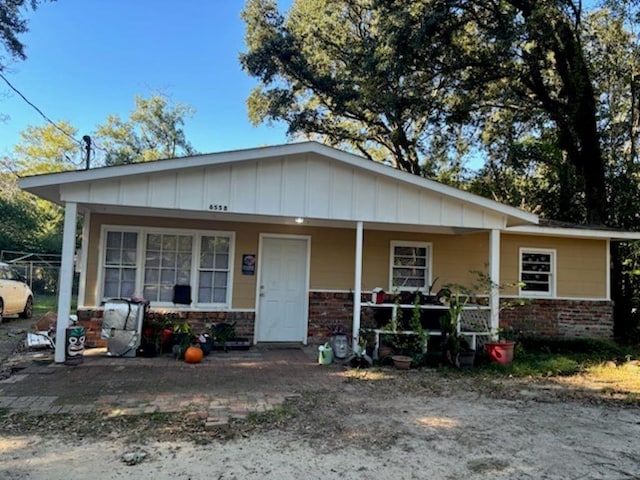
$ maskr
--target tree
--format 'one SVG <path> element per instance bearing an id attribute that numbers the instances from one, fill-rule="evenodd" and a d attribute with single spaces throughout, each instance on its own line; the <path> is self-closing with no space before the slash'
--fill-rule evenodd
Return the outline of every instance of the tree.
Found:
<path id="1" fill-rule="evenodd" d="M 0 250 L 13 250 L 22 251 L 35 249 L 39 251 L 39 244 L 36 233 L 39 226 L 39 219 L 34 206 L 33 198 L 21 191 L 18 187 L 15 175 L 8 172 L 0 172 L 0 219 Z"/>
<path id="2" fill-rule="evenodd" d="M 24 44 L 18 39 L 19 35 L 28 32 L 28 21 L 22 17 L 22 10 L 29 8 L 35 10 L 40 2 L 40 0 L 3 0 L 0 4 L 0 44 L 2 48 L 0 51 L 0 72 L 5 70 L 9 60 L 13 59 L 22 60 L 26 59 L 25 49 Z"/>
<path id="3" fill-rule="evenodd" d="M 28 126 L 20 135 L 22 140 L 14 148 L 14 155 L 10 160 L 5 158 L 2 176 L 2 193 L 0 197 L 0 210 L 5 220 L 0 230 L 3 239 L 2 244 L 4 249 L 24 251 L 57 252 L 61 248 L 63 217 L 60 207 L 21 191 L 17 184 L 18 175 L 22 176 L 71 170 L 77 168 L 72 159 L 79 153 L 79 144 L 72 138 L 78 132 L 70 123 L 62 121 L 55 127 L 49 123 L 42 127 Z"/>
<path id="4" fill-rule="evenodd" d="M 186 139 L 183 127 L 185 117 L 193 115 L 193 108 L 180 103 L 170 104 L 167 97 L 155 94 L 146 99 L 139 96 L 135 96 L 135 107 L 128 120 L 122 121 L 118 115 L 112 115 L 107 118 L 107 122 L 97 128 L 96 142 L 101 145 L 106 165 L 116 165 L 127 164 L 194 154 L 195 150 Z"/>
<path id="5" fill-rule="evenodd" d="M 76 139 L 78 130 L 68 122 L 60 121 L 55 125 L 48 123 L 43 126 L 28 126 L 21 134 L 21 141 L 15 146 L 13 156 L 0 161 L 0 212 L 2 220 L 0 227 L 0 249 L 26 251 L 59 252 L 62 241 L 63 213 L 58 206 L 21 191 L 17 185 L 18 176 L 51 173 L 76 169 L 83 164 L 83 147 Z M 153 96 L 148 99 L 136 98 L 136 108 L 127 122 L 123 122 L 115 117 L 110 117 L 105 126 L 98 128 L 98 133 L 94 136 L 96 142 L 106 147 L 113 146 L 114 150 L 108 150 L 105 157 L 114 164 L 170 157 L 178 152 L 193 151 L 180 127 L 183 123 L 183 115 L 191 110 L 183 105 L 170 106 L 164 97 Z M 129 144 L 135 149 L 126 150 Z"/>
<path id="6" fill-rule="evenodd" d="M 638 162 L 640 114 L 638 98 L 640 91 L 638 76 L 640 69 L 640 47 L 636 33 L 638 14 L 638 4 L 634 0 L 610 2 L 608 7 L 589 16 L 585 43 L 592 66 L 598 102 L 599 124 L 603 154 L 606 161 L 607 185 L 610 209 L 609 222 L 612 227 L 637 230 L 640 220 L 640 190 L 638 182 L 640 167 Z M 612 271 L 611 281 L 615 312 L 615 333 L 621 337 L 627 337 L 638 324 L 638 309 L 640 298 L 640 246 L 635 242 L 630 243 L 614 242 L 611 247 Z"/>
<path id="7" fill-rule="evenodd" d="M 288 122 L 290 134 L 320 135 L 332 144 L 349 144 L 370 158 L 372 144 L 391 155 L 399 168 L 413 173 L 434 175 L 432 161 L 424 156 L 444 138 L 438 133 L 456 125 L 473 135 L 473 125 L 487 125 L 481 118 L 493 110 L 516 108 L 544 115 L 547 124 L 554 124 L 556 145 L 581 181 L 587 222 L 603 223 L 607 218 L 604 164 L 599 143 L 596 106 L 591 74 L 581 40 L 581 10 L 570 0 L 508 0 L 504 2 L 481 0 L 298 0 L 285 18 L 278 11 L 273 0 L 250 0 L 242 14 L 247 24 L 246 42 L 249 50 L 240 57 L 246 71 L 261 81 L 248 100 L 252 121 L 281 120 Z M 443 151 L 452 153 L 460 144 L 461 134 L 449 138 Z"/>
<path id="8" fill-rule="evenodd" d="M 328 143 L 356 150 L 371 159 L 391 158 L 399 169 L 417 174 L 434 174 L 434 165 L 424 153 L 438 146 L 437 137 L 454 90 L 454 77 L 446 75 L 443 59 L 451 42 L 450 35 L 457 20 L 436 2 L 407 2 L 364 0 L 315 0 L 295 2 L 286 18 L 279 13 L 273 0 L 250 0 L 242 14 L 247 26 L 246 41 L 249 51 L 241 56 L 242 67 L 261 82 L 248 99 L 250 119 L 256 124 L 266 120 L 282 120 L 289 124 L 289 135 L 318 136 Z"/>
<path id="9" fill-rule="evenodd" d="M 60 121 L 55 126 L 48 123 L 43 126 L 29 126 L 20 133 L 20 142 L 14 147 L 13 164 L 13 170 L 22 176 L 46 173 L 51 173 L 76 169 L 81 163 L 80 159 L 82 155 L 80 144 L 75 139 L 78 130 L 67 121 Z"/>

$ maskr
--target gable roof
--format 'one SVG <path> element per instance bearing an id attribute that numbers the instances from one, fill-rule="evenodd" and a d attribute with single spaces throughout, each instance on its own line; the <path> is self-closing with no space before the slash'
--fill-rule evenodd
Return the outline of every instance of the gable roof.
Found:
<path id="1" fill-rule="evenodd" d="M 538 224 L 538 217 L 528 212 L 366 159 L 362 157 L 315 142 L 302 142 L 275 146 L 254 148 L 148 162 L 26 177 L 20 180 L 20 188 L 56 203 L 72 201 L 87 205 L 95 204 L 202 211 L 210 207 L 227 209 L 232 213 L 277 216 L 299 216 L 330 220 L 360 220 L 369 222 L 440 225 L 467 228 L 502 228 L 509 226 Z"/>

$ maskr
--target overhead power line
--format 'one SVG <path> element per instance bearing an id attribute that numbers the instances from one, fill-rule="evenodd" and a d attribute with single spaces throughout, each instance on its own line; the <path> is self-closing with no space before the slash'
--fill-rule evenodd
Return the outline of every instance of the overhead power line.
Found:
<path id="1" fill-rule="evenodd" d="M 41 115 L 44 119 L 44 120 L 50 124 L 59 131 L 79 145 L 83 147 L 83 143 L 74 137 L 63 129 L 48 117 L 43 111 L 30 101 L 0 72 L 0 78 L 16 93 L 29 105 Z"/>

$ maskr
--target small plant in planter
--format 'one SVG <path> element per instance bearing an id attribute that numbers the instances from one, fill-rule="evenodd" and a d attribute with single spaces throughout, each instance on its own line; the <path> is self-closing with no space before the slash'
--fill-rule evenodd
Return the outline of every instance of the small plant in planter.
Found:
<path id="1" fill-rule="evenodd" d="M 220 323 L 213 326 L 211 332 L 214 343 L 214 349 L 220 349 L 226 351 L 230 349 L 248 349 L 250 345 L 249 339 L 244 337 L 237 337 L 235 329 L 235 322 L 233 323 Z"/>
<path id="2" fill-rule="evenodd" d="M 145 317 L 142 327 L 140 347 L 138 349 L 137 354 L 144 357 L 154 357 L 162 352 L 163 338 L 164 338 L 163 333 L 166 327 L 165 323 L 161 318 L 153 317 Z"/>
<path id="3" fill-rule="evenodd" d="M 458 293 L 450 293 L 447 300 L 449 306 L 447 314 L 441 317 L 441 330 L 443 362 L 460 369 L 461 364 L 461 358 L 464 358 L 463 364 L 473 364 L 473 359 L 475 356 L 475 351 L 471 349 L 465 339 L 460 336 L 458 332 L 458 324 L 460 316 L 469 299 L 469 295 L 462 295 Z"/>
<path id="4" fill-rule="evenodd" d="M 358 343 L 357 347 L 353 350 L 351 355 L 345 360 L 345 364 L 347 364 L 354 368 L 367 368 L 372 366 L 373 362 L 372 358 L 368 355 L 367 351 L 367 347 L 369 343 L 372 339 L 365 330 L 364 334 L 363 331 L 358 339 Z"/>
<path id="5" fill-rule="evenodd" d="M 484 344 L 486 353 L 491 361 L 505 365 L 510 364 L 513 360 L 514 352 L 514 348 L 516 344 L 514 332 L 512 328 L 505 329 L 499 329 L 497 333 L 497 341 L 488 341 Z"/>
<path id="6" fill-rule="evenodd" d="M 428 338 L 428 332 L 423 328 L 421 320 L 422 311 L 421 304 L 423 297 L 418 289 L 415 293 L 411 295 L 413 306 L 411 317 L 408 321 L 406 325 L 402 325 L 403 319 L 403 315 L 399 306 L 401 301 L 401 295 L 396 295 L 395 302 L 394 314 L 389 322 L 382 330 L 386 330 L 390 334 L 380 333 L 380 345 L 378 351 L 378 356 L 383 362 L 390 357 L 392 361 L 394 355 L 409 357 L 414 365 L 423 363 L 426 345 Z M 403 333 L 398 331 L 401 329 L 408 329 L 411 333 Z"/>
<path id="7" fill-rule="evenodd" d="M 193 344 L 192 326 L 185 320 L 182 321 L 174 324 L 173 331 L 173 343 L 172 352 L 175 358 L 180 360 L 184 359 L 185 352 Z"/>

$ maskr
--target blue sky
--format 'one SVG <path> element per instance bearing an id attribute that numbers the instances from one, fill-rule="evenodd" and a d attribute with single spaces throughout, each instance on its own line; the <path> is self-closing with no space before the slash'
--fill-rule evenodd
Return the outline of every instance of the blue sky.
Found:
<path id="1" fill-rule="evenodd" d="M 147 96 L 156 91 L 168 94 L 172 100 L 192 106 L 196 111 L 194 116 L 186 121 L 185 133 L 194 147 L 203 153 L 287 142 L 284 125 L 253 127 L 248 120 L 246 98 L 256 82 L 241 70 L 238 59 L 239 53 L 244 50 L 244 24 L 239 15 L 245 3 L 240 0 L 59 0 L 53 3 L 44 3 L 34 12 L 28 12 L 30 32 L 20 37 L 26 47 L 27 60 L 14 63 L 4 74 L 12 84 L 54 121 L 66 120 L 78 128 L 78 137 L 90 133 L 112 113 L 126 119 L 133 107 L 135 94 Z M 10 117 L 0 125 L 0 156 L 9 155 L 19 139 L 19 132 L 31 125 L 45 125 L 42 117 L 14 93 L 9 95 L 9 88 L 0 80 L 0 113 Z M 291 0 L 281 0 L 280 4 L 288 8 Z"/>

